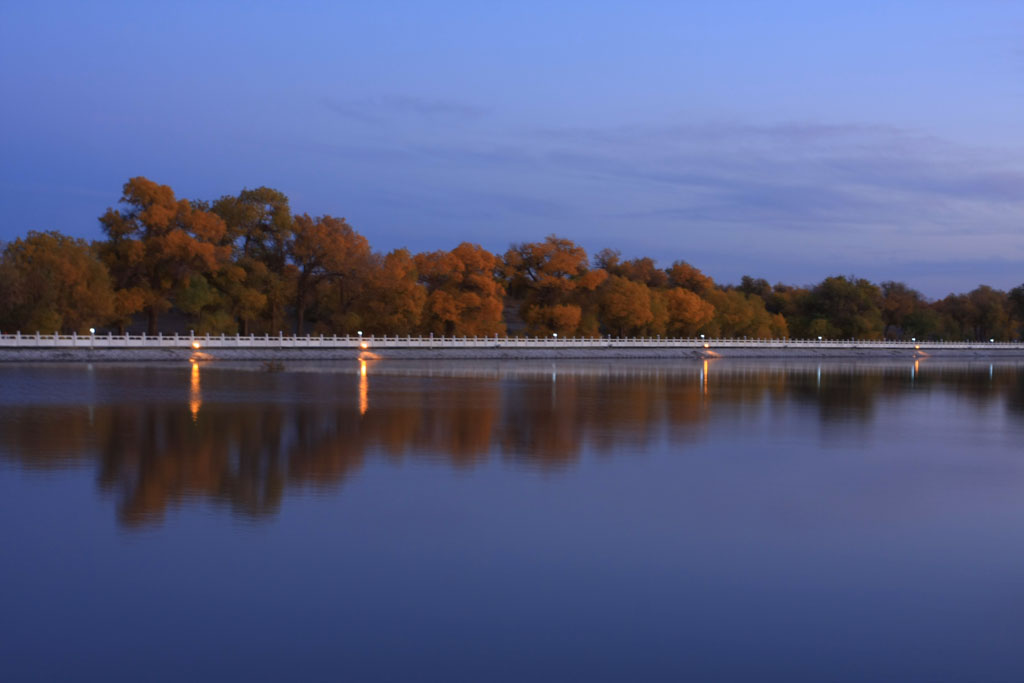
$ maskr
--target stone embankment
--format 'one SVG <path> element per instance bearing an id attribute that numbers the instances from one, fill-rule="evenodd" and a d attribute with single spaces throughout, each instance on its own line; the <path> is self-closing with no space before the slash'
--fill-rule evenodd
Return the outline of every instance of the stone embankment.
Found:
<path id="1" fill-rule="evenodd" d="M 457 359 L 478 360 L 579 359 L 703 359 L 710 358 L 787 359 L 810 358 L 849 359 L 896 359 L 932 357 L 952 359 L 1024 359 L 1024 343 L 884 342 L 840 340 L 660 339 L 656 338 L 598 339 L 532 338 L 337 337 L 231 336 L 173 337 L 90 335 L 0 335 L 0 362 L 139 362 L 205 360 L 246 361 L 339 361 L 361 359 Z"/>

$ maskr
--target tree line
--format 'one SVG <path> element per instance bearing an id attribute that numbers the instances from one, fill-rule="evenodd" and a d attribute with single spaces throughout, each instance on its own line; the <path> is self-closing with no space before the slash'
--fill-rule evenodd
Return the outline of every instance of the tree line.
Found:
<path id="1" fill-rule="evenodd" d="M 502 255 L 464 241 L 453 249 L 413 254 L 404 248 L 381 254 L 343 218 L 292 213 L 287 196 L 265 186 L 210 201 L 179 199 L 170 187 L 138 176 L 125 183 L 119 205 L 98 217 L 106 239 L 90 243 L 55 231 L 33 232 L 6 244 L 0 254 L 0 331 L 85 333 L 91 327 L 123 330 L 143 316 L 149 334 L 157 334 L 168 311 L 185 317 L 196 333 L 259 334 L 286 331 L 316 334 L 426 334 L 472 336 L 515 334 L 577 336 L 689 336 L 769 338 L 1019 340 L 1024 322 L 1024 285 L 1005 292 L 985 286 L 933 302 L 902 282 L 875 283 L 856 277 L 832 276 L 813 286 L 796 287 L 745 275 L 738 285 L 722 285 L 683 260 L 661 269 L 650 257 L 624 259 L 618 251 L 605 248 L 590 258 L 582 247 L 554 234 L 541 241 L 514 244 Z"/>

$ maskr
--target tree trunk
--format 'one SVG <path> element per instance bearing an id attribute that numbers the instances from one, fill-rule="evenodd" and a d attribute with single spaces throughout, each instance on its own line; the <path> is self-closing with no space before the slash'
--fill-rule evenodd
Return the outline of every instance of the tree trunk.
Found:
<path id="1" fill-rule="evenodd" d="M 158 333 L 158 314 L 156 309 L 153 305 L 147 308 L 148 320 L 148 334 L 155 337 Z"/>
<path id="2" fill-rule="evenodd" d="M 305 305 L 305 290 L 300 286 L 296 301 L 296 320 L 295 331 L 296 335 L 301 334 L 304 323 Z"/>

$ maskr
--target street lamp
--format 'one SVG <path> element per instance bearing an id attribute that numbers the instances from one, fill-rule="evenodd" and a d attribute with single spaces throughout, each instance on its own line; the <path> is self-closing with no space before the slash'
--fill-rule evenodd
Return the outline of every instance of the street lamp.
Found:
<path id="1" fill-rule="evenodd" d="M 89 329 L 90 335 L 95 334 L 95 328 L 91 327 Z"/>

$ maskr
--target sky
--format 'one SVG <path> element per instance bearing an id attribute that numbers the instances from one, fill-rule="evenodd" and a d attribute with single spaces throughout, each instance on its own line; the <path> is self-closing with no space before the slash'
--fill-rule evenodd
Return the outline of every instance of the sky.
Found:
<path id="1" fill-rule="evenodd" d="M 554 233 L 577 241 L 591 254 L 610 246 L 627 258 L 650 255 L 663 266 L 685 259 L 721 282 L 736 282 L 745 274 L 802 286 L 835 274 L 905 282 L 935 298 L 983 283 L 1005 289 L 1024 283 L 1024 5 L 1007 0 L 791 1 L 556 2 L 207 2 L 0 2 L 0 241 L 35 230 L 56 230 L 92 240 L 103 237 L 96 217 L 118 201 L 123 183 L 139 174 L 172 187 L 180 198 L 209 199 L 265 185 L 287 193 L 294 212 L 344 217 L 378 249 L 436 250 L 471 241 L 496 252 Z"/>

